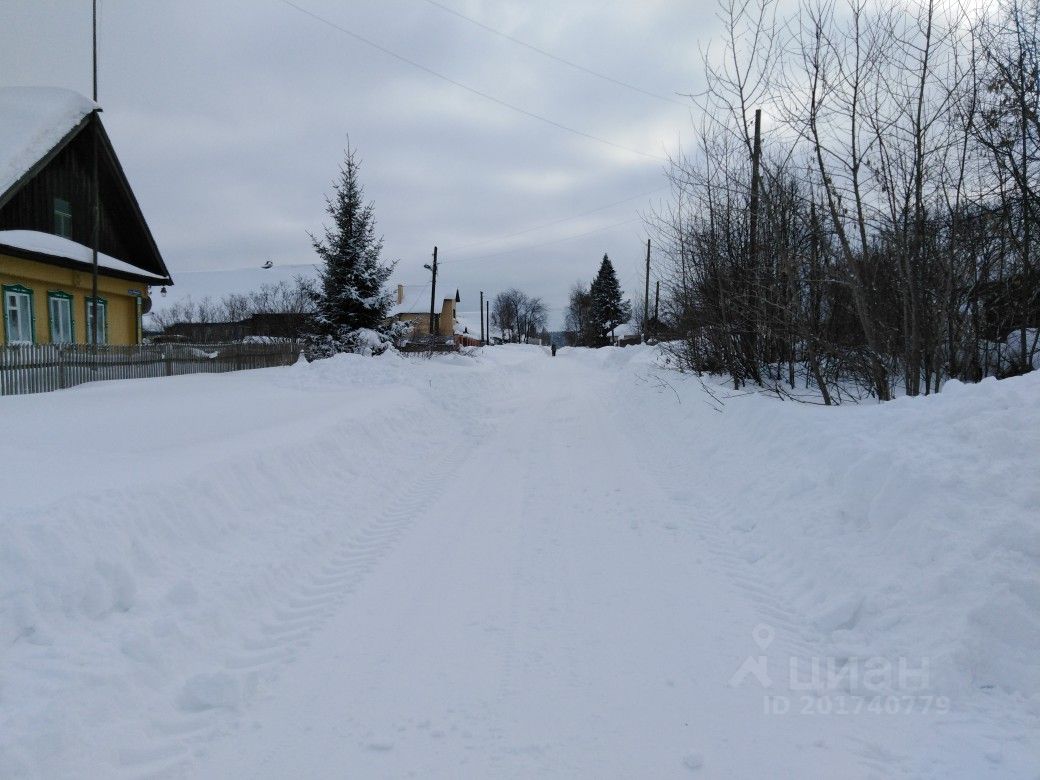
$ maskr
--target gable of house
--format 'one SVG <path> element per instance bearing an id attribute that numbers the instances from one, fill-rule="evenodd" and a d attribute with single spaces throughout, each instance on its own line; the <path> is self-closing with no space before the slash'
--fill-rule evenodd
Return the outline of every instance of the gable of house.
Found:
<path id="1" fill-rule="evenodd" d="M 0 93 L 0 342 L 12 344 L 64 342 L 83 343 L 93 339 L 94 328 L 87 325 L 98 315 L 97 337 L 102 343 L 129 344 L 141 341 L 141 314 L 147 310 L 149 286 L 173 283 L 101 121 L 97 105 L 76 93 L 63 89 L 1 88 Z M 93 254 L 95 191 L 99 217 L 97 299 L 93 299 Z"/>
<path id="2" fill-rule="evenodd" d="M 30 231 L 57 236 L 87 247 L 93 245 L 94 155 L 96 144 L 100 218 L 99 252 L 126 265 L 123 273 L 143 272 L 168 284 L 173 282 L 92 102 L 72 92 L 56 89 L 0 88 L 0 116 L 4 116 L 4 128 L 0 135 L 0 244 L 17 249 L 17 236 L 3 235 L 11 231 Z M 56 257 L 57 262 L 76 258 Z"/>

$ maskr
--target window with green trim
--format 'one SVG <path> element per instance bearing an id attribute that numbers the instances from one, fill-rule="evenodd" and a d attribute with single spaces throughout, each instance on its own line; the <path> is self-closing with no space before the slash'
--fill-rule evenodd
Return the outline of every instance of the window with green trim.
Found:
<path id="1" fill-rule="evenodd" d="M 6 342 L 10 344 L 30 344 L 34 342 L 34 311 L 32 290 L 21 285 L 3 285 L 2 289 L 3 309 Z"/>
<path id="2" fill-rule="evenodd" d="M 56 197 L 54 200 L 54 231 L 56 235 L 71 239 L 72 233 L 72 216 L 71 205 L 68 200 Z"/>
<path id="3" fill-rule="evenodd" d="M 107 323 L 107 301 L 99 296 L 96 307 L 98 320 L 96 338 L 96 344 L 108 344 Z M 91 304 L 94 299 L 88 296 L 86 299 L 86 337 L 87 343 L 95 343 L 94 316 L 94 311 L 95 307 Z"/>
<path id="4" fill-rule="evenodd" d="M 60 291 L 49 291 L 48 296 L 48 308 L 51 344 L 65 344 L 72 343 L 74 339 L 74 328 L 72 298 L 70 294 Z"/>

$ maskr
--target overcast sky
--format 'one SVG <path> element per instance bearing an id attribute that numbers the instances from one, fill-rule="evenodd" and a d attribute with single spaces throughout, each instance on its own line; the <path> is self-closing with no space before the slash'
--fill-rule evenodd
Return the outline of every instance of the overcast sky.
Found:
<path id="1" fill-rule="evenodd" d="M 388 259 L 400 259 L 394 280 L 422 284 L 433 245 L 439 245 L 443 281 L 462 287 L 463 310 L 476 309 L 476 293 L 515 286 L 546 299 L 558 327 L 570 283 L 592 277 L 604 252 L 611 254 L 627 294 L 639 295 L 646 233 L 638 217 L 666 187 L 662 158 L 688 135 L 691 107 L 680 95 L 702 88 L 698 49 L 716 28 L 712 3 L 675 0 L 438 0 L 441 4 L 542 49 L 676 102 L 662 100 L 589 75 L 504 39 L 423 0 L 292 0 L 299 6 L 441 74 L 508 103 L 650 157 L 601 144 L 527 117 L 389 56 L 279 0 L 100 0 L 100 99 L 104 121 L 171 272 L 254 267 L 268 259 L 280 264 L 310 263 L 314 256 L 306 233 L 320 229 L 324 203 L 348 138 L 360 151 L 367 197 L 373 200 Z M 90 0 L 1 0 L 0 5 L 0 85 L 60 85 L 90 92 Z"/>

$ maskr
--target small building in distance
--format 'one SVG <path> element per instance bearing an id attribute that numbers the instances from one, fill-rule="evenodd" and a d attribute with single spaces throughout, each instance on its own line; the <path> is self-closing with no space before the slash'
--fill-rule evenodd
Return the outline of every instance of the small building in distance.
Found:
<path id="1" fill-rule="evenodd" d="M 413 285 L 397 284 L 396 304 L 390 309 L 389 316 L 394 320 L 409 323 L 412 327 L 412 338 L 420 338 L 431 335 L 430 324 L 431 294 L 431 285 Z M 434 309 L 434 335 L 451 336 L 454 332 L 456 304 L 460 297 L 457 289 L 441 285 L 442 289 L 455 291 L 449 296 L 442 297 L 436 302 L 440 305 Z"/>
<path id="2" fill-rule="evenodd" d="M 426 339 L 431 335 L 430 318 L 431 285 L 411 285 L 397 284 L 396 304 L 389 311 L 390 319 L 408 323 L 413 327 L 408 341 L 417 341 Z M 438 288 L 449 293 L 445 296 L 438 296 L 439 309 L 435 307 L 433 336 L 438 337 L 446 342 L 453 342 L 457 346 L 480 346 L 480 330 L 475 332 L 468 322 L 461 321 L 458 316 L 458 304 L 462 301 L 458 288 L 447 285 L 438 284 Z"/>
<path id="3" fill-rule="evenodd" d="M 142 338 L 142 315 L 150 309 L 150 288 L 173 283 L 104 127 L 96 103 L 74 92 L 56 88 L 0 87 L 0 338 L 0 344 L 91 343 L 96 331 L 98 344 L 136 345 Z M 95 190 L 99 193 L 98 277 L 96 302 L 92 297 L 94 216 Z"/>
<path id="4" fill-rule="evenodd" d="M 613 345 L 622 347 L 634 344 L 638 344 L 642 342 L 642 337 L 639 327 L 631 323 L 623 323 L 614 328 L 612 340 Z"/>

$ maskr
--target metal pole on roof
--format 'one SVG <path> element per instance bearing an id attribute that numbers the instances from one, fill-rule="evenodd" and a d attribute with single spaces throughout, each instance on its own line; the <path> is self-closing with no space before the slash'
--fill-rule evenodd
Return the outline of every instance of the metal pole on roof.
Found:
<path id="1" fill-rule="evenodd" d="M 97 0 L 92 0 L 92 37 L 93 49 L 92 47 L 93 83 L 92 98 L 96 104 L 98 97 L 98 74 L 97 41 Z"/>
<path id="2" fill-rule="evenodd" d="M 91 308 L 91 333 L 87 335 L 91 343 L 96 346 L 98 342 L 98 261 L 100 230 L 100 196 L 98 154 L 98 145 L 99 123 L 98 110 L 95 106 L 91 123 L 92 141 L 92 205 L 93 209 L 92 220 L 92 275 Z M 97 0 L 92 0 L 92 98 L 96 105 L 98 98 L 97 7 Z"/>

